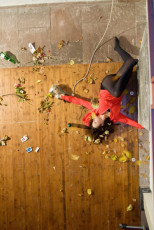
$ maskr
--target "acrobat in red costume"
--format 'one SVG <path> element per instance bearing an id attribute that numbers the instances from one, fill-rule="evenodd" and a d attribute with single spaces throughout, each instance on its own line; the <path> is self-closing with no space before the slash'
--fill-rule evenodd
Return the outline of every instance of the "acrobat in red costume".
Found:
<path id="1" fill-rule="evenodd" d="M 99 96 L 99 107 L 98 109 L 94 109 L 91 104 L 91 103 L 85 100 L 72 96 L 68 96 L 57 92 L 57 90 L 53 88 L 50 91 L 52 94 L 53 90 L 57 97 L 68 102 L 81 105 L 85 107 L 91 111 L 83 117 L 83 122 L 84 122 L 86 126 L 90 126 L 92 120 L 92 126 L 97 129 L 99 126 L 104 124 L 104 121 L 108 116 L 113 123 L 120 122 L 133 126 L 139 129 L 143 129 L 145 127 L 143 127 L 135 121 L 126 116 L 121 113 L 120 112 L 120 107 L 123 94 L 122 93 L 126 87 L 131 75 L 133 68 L 137 63 L 138 61 L 137 59 L 133 59 L 125 50 L 123 50 L 119 44 L 119 40 L 115 36 L 115 45 L 114 49 L 119 53 L 122 58 L 124 62 L 124 63 L 117 73 L 106 76 L 101 83 L 100 91 Z"/>

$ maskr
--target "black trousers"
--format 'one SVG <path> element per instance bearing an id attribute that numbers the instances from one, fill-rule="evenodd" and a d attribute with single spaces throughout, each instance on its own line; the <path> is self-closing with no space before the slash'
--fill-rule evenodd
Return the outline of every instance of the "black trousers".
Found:
<path id="1" fill-rule="evenodd" d="M 108 91 L 112 96 L 116 97 L 120 97 L 122 93 L 126 87 L 131 76 L 134 65 L 136 65 L 138 61 L 137 59 L 133 59 L 127 52 L 120 47 L 119 42 L 117 43 L 114 49 L 119 53 L 122 58 L 124 62 L 124 63 L 121 68 L 116 72 L 118 73 L 108 75 L 102 80 L 100 88 L 108 90 Z"/>

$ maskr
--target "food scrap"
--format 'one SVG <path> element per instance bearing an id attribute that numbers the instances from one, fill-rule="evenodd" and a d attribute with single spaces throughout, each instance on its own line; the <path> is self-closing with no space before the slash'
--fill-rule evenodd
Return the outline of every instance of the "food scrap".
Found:
<path id="1" fill-rule="evenodd" d="M 93 194 L 93 193 L 92 189 L 87 189 L 87 193 L 89 196 Z"/>
<path id="2" fill-rule="evenodd" d="M 127 161 L 127 157 L 125 156 L 120 156 L 119 159 L 119 161 L 124 163 L 125 162 Z"/>
<path id="3" fill-rule="evenodd" d="M 63 128 L 61 131 L 61 133 L 67 133 L 68 132 L 67 128 Z"/>
<path id="4" fill-rule="evenodd" d="M 43 101 L 41 101 L 41 104 L 39 108 L 38 109 L 40 113 L 44 113 L 42 112 L 49 113 L 51 110 L 51 108 L 54 102 L 52 101 L 48 101 L 51 100 L 49 99 L 53 97 L 51 96 L 53 95 L 49 94 L 46 96 L 45 97 Z"/>
<path id="5" fill-rule="evenodd" d="M 133 208 L 132 204 L 129 204 L 126 210 L 127 210 L 127 212 L 134 210 L 133 209 Z"/>
<path id="6" fill-rule="evenodd" d="M 136 97 L 135 96 L 131 97 L 131 98 L 126 105 L 126 108 L 130 108 L 129 107 L 136 99 Z"/>
<path id="7" fill-rule="evenodd" d="M 39 47 L 36 49 L 33 45 L 32 43 L 29 43 L 30 52 L 31 52 L 33 56 L 32 57 L 33 65 L 36 65 L 34 66 L 41 64 L 43 64 L 46 60 L 51 59 L 51 55 L 49 54 L 50 55 L 46 55 L 44 52 L 44 46 L 43 48 Z"/>
<path id="8" fill-rule="evenodd" d="M 0 138 L 0 146 L 5 146 L 6 145 L 8 140 L 10 140 L 10 137 L 7 136 L 9 135 L 5 135 L 1 140 Z"/>
<path id="9" fill-rule="evenodd" d="M 76 162 L 79 158 L 79 156 L 78 155 L 74 155 L 72 154 L 71 156 L 72 160 L 76 160 Z"/>
<path id="10" fill-rule="evenodd" d="M 59 50 L 60 49 L 64 46 L 65 42 L 64 40 L 61 40 L 58 45 Z"/>
<path id="11" fill-rule="evenodd" d="M 136 108 L 134 105 L 132 106 L 131 106 L 129 110 L 129 114 L 133 114 L 135 112 Z"/>
<path id="12" fill-rule="evenodd" d="M 31 99 L 28 99 L 28 94 L 26 92 L 24 86 L 23 88 L 20 82 L 18 83 L 16 83 L 15 82 L 14 87 L 16 90 L 15 94 L 16 92 L 16 94 L 19 98 L 18 102 L 21 102 L 26 101 Z"/>
<path id="13" fill-rule="evenodd" d="M 85 88 L 83 91 L 86 93 L 90 92 L 89 91 L 89 90 Z"/>
<path id="14" fill-rule="evenodd" d="M 74 60 L 69 60 L 71 61 L 67 64 L 71 65 L 74 65 L 75 64 Z"/>
<path id="15" fill-rule="evenodd" d="M 106 61 L 109 62 L 113 61 L 108 57 L 106 57 Z"/>

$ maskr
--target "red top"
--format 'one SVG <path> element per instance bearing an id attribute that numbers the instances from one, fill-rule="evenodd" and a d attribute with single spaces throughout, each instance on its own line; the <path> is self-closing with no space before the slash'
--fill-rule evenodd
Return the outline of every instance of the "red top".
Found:
<path id="1" fill-rule="evenodd" d="M 89 109 L 92 112 L 87 113 L 83 118 L 83 122 L 88 126 L 90 125 L 91 117 L 92 113 L 93 113 L 97 116 L 102 114 L 109 109 L 110 109 L 110 119 L 113 123 L 120 122 L 127 123 L 125 124 L 131 125 L 139 129 L 143 129 L 145 127 L 143 127 L 135 121 L 126 116 L 121 113 L 120 112 L 120 106 L 122 98 L 123 95 L 117 98 L 113 96 L 106 90 L 100 90 L 99 97 L 99 108 L 95 109 L 92 107 L 91 103 L 85 100 L 72 96 L 61 95 L 61 99 L 66 101 L 68 102 L 72 102 L 72 103 L 81 105 Z"/>

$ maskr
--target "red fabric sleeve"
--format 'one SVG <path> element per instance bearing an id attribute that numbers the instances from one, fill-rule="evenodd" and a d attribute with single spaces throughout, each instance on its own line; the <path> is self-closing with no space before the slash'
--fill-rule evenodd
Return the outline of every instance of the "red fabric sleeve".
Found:
<path id="1" fill-rule="evenodd" d="M 139 129 L 144 129 L 144 127 L 139 124 L 135 121 L 126 116 L 121 113 L 120 112 L 117 120 L 117 121 L 122 122 L 135 127 Z"/>
<path id="2" fill-rule="evenodd" d="M 91 103 L 85 100 L 72 96 L 61 95 L 61 99 L 66 101 L 69 102 L 76 104 L 78 104 L 83 106 L 92 111 L 93 110 L 93 106 L 92 108 Z"/>

